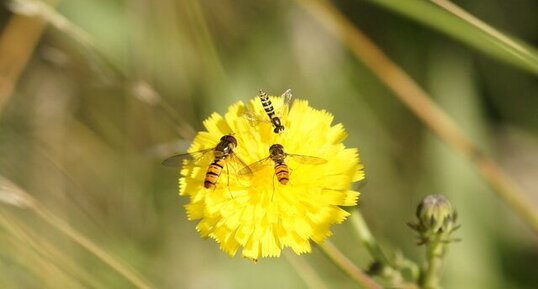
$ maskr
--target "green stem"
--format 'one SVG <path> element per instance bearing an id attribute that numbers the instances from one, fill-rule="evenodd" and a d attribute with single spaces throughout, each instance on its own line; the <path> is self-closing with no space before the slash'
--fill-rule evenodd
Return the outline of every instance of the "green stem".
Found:
<path id="1" fill-rule="evenodd" d="M 320 247 L 325 254 L 344 272 L 359 284 L 363 287 L 369 289 L 383 289 L 380 285 L 369 276 L 360 269 L 329 241 L 325 241 Z"/>
<path id="2" fill-rule="evenodd" d="M 408 284 L 404 282 L 404 279 L 400 270 L 404 269 L 409 269 L 415 280 L 418 278 L 418 267 L 415 263 L 401 256 L 393 261 L 386 256 L 376 240 L 371 233 L 371 232 L 359 209 L 356 208 L 352 211 L 350 219 L 357 234 L 360 240 L 374 260 L 376 262 L 381 266 L 381 270 L 380 275 L 391 284 L 399 287 L 397 288 L 417 288 L 412 284 Z"/>
<path id="3" fill-rule="evenodd" d="M 440 283 L 440 279 L 442 264 L 442 260 L 444 253 L 445 248 L 445 244 L 439 239 L 434 241 L 433 241 L 427 245 L 427 262 L 426 267 L 424 271 L 423 276 L 421 283 L 423 289 L 441 289 Z"/>
<path id="4" fill-rule="evenodd" d="M 371 256 L 384 267 L 393 267 L 389 260 L 385 255 L 375 239 L 371 233 L 362 215 L 358 209 L 355 209 L 351 214 L 351 221 L 356 232 L 360 240 L 364 245 L 367 249 Z"/>

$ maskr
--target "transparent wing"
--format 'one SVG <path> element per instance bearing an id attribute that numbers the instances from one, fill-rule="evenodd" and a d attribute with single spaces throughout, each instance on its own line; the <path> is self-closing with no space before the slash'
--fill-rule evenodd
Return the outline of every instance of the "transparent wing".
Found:
<path id="1" fill-rule="evenodd" d="M 247 119 L 251 124 L 255 124 L 261 122 L 270 123 L 271 121 L 270 119 L 266 119 L 268 118 L 264 115 L 265 116 L 261 116 L 255 113 L 249 108 L 244 112 L 243 117 Z"/>
<path id="2" fill-rule="evenodd" d="M 247 166 L 245 162 L 241 160 L 238 156 L 233 153 L 229 156 L 227 163 L 228 164 L 240 175 L 248 175 L 252 174 L 252 170 Z"/>
<path id="3" fill-rule="evenodd" d="M 281 97 L 283 100 L 283 105 L 285 106 L 289 106 L 290 103 L 292 98 L 292 94 L 291 89 L 287 89 L 281 96 Z"/>
<path id="4" fill-rule="evenodd" d="M 213 155 L 209 153 L 214 151 L 214 149 L 205 149 L 207 150 L 203 150 L 191 153 L 186 153 L 174 155 L 164 160 L 161 164 L 168 167 L 181 167 L 184 159 L 192 159 L 196 163 L 198 162 L 205 157 Z"/>
<path id="5" fill-rule="evenodd" d="M 296 161 L 302 164 L 314 165 L 318 165 L 322 164 L 327 163 L 327 160 L 322 158 L 310 156 L 295 154 L 287 154 L 287 157 L 291 157 L 292 158 Z"/>
<path id="6" fill-rule="evenodd" d="M 291 102 L 292 98 L 292 94 L 291 89 L 287 89 L 281 96 L 282 100 L 282 106 L 279 110 L 278 114 L 277 115 L 285 119 L 287 116 Z"/>
<path id="7" fill-rule="evenodd" d="M 245 175 L 243 174 L 250 174 L 263 168 L 269 165 L 271 165 L 271 161 L 270 157 L 268 157 L 255 162 L 248 166 L 244 166 L 243 169 L 242 168 L 239 172 L 239 174 Z"/>

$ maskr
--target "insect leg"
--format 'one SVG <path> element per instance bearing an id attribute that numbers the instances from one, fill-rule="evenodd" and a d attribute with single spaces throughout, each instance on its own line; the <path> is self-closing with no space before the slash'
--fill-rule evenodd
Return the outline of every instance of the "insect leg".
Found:
<path id="1" fill-rule="evenodd" d="M 275 190 L 275 182 L 276 174 L 274 174 L 272 180 L 272 189 L 271 202 L 273 201 Z"/>
<path id="2" fill-rule="evenodd" d="M 227 176 L 227 187 L 229 192 L 232 199 L 234 199 L 233 195 L 230 189 L 230 179 L 229 166 L 230 165 L 226 164 Z"/>

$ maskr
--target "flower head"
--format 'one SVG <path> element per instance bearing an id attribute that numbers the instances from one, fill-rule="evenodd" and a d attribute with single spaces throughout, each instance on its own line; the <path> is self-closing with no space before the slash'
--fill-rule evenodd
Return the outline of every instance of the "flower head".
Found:
<path id="1" fill-rule="evenodd" d="M 359 161 L 357 149 L 346 148 L 342 142 L 348 136 L 341 124 L 332 125 L 333 116 L 326 111 L 313 109 L 306 100 L 295 100 L 288 113 L 280 97 L 270 97 L 276 111 L 286 112 L 282 119 L 285 130 L 277 135 L 269 121 L 253 123 L 244 116 L 248 110 L 257 115 L 268 118 L 258 98 L 252 100 L 249 107 L 241 102 L 231 105 L 224 117 L 214 112 L 204 123 L 206 130 L 198 133 L 189 149 L 189 153 L 215 148 L 222 136 L 230 134 L 237 140 L 237 146 L 233 151 L 233 155 L 224 160 L 224 165 L 215 187 L 206 189 L 204 183 L 208 167 L 214 160 L 214 155 L 184 162 L 180 179 L 180 195 L 190 196 L 190 202 L 186 206 L 188 220 L 200 220 L 196 228 L 202 236 L 214 239 L 223 251 L 232 256 L 242 247 L 242 257 L 253 259 L 279 256 L 283 248 L 289 247 L 297 254 L 311 252 L 310 240 L 319 243 L 331 235 L 330 226 L 344 221 L 349 214 L 339 206 L 356 206 L 359 193 L 351 189 L 352 183 L 364 179 L 363 168 Z M 284 161 L 289 170 L 289 181 L 281 183 L 275 174 L 275 161 L 269 157 L 269 148 L 275 144 L 280 144 L 286 154 Z M 247 174 L 242 174 L 244 166 L 241 161 L 246 164 L 258 163 L 257 169 Z M 308 163 L 305 159 L 322 159 L 327 161 Z"/>

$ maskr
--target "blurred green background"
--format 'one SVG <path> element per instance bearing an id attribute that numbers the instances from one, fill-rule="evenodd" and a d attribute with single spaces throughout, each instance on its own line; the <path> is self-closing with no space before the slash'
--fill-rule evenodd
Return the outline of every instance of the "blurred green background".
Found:
<path id="1" fill-rule="evenodd" d="M 157 288 L 308 288 L 285 257 L 261 260 L 258 264 L 222 253 L 213 241 L 199 239 L 194 222 L 187 222 L 183 206 L 188 200 L 177 195 L 178 172 L 160 166 L 161 159 L 186 149 L 208 115 L 215 111 L 223 114 L 231 103 L 252 99 L 261 87 L 274 96 L 291 87 L 295 98 L 308 99 L 312 106 L 332 112 L 336 122 L 342 122 L 350 134 L 345 144 L 359 148 L 368 179 L 361 187 L 360 207 L 374 235 L 389 255 L 401 252 L 421 264 L 424 252 L 405 223 L 413 220 L 416 206 L 426 194 L 443 193 L 449 197 L 457 209 L 462 227 L 455 235 L 464 241 L 450 246 L 442 280 L 446 288 L 538 288 L 538 236 L 507 207 L 477 173 L 472 164 L 439 140 L 355 57 L 296 1 L 98 0 L 59 1 L 55 10 L 31 10 L 35 2 L 19 1 L 19 6 L 1 6 L 0 23 L 4 32 L 14 14 L 8 7 L 23 13 L 42 13 L 59 24 L 46 27 L 13 91 L 0 108 L 0 173 L 23 188 L 76 230 L 137 271 Z M 489 153 L 529 194 L 534 203 L 538 203 L 538 85 L 536 74 L 486 55 L 430 27 L 366 1 L 336 1 L 332 3 L 371 38 L 445 109 L 472 140 Z M 30 237 L 23 240 L 0 222 L 0 288 L 132 288 L 133 284 L 27 209 L 0 203 L 0 211 L 8 224 L 25 228 Z M 538 3 L 534 0 L 454 1 L 472 14 L 504 32 L 533 45 L 538 45 Z M 336 268 L 317 248 L 312 254 L 298 257 L 308 262 L 329 288 L 356 288 L 356 284 Z M 332 241 L 363 269 L 371 260 L 348 222 L 334 227 Z M 46 256 L 55 249 L 65 260 Z M 28 240 L 34 240 L 37 247 L 28 246 Z"/>

